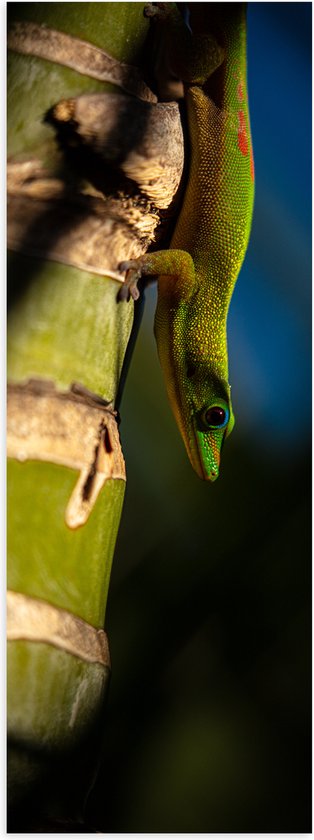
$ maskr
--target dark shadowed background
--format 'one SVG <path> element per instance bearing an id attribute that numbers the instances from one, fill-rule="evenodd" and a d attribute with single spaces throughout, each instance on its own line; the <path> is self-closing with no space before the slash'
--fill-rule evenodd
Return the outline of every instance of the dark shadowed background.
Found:
<path id="1" fill-rule="evenodd" d="M 113 568 L 107 617 L 113 672 L 104 725 L 103 765 L 88 810 L 104 832 L 265 832 L 310 832 L 310 717 L 311 713 L 310 588 L 310 466 L 311 390 L 310 357 L 311 261 L 311 3 L 282 3 L 248 4 L 248 57 L 250 101 L 256 175 L 256 199 L 252 234 L 246 260 L 234 294 L 229 317 L 230 374 L 237 425 L 224 450 L 220 478 L 213 487 L 199 481 L 190 467 L 167 401 L 153 336 L 154 288 L 147 291 L 145 313 L 121 407 L 121 433 L 127 465 L 128 481 L 125 506 Z"/>

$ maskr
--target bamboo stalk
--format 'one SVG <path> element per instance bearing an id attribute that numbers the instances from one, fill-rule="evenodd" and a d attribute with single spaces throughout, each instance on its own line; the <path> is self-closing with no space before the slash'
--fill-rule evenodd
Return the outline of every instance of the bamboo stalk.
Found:
<path id="1" fill-rule="evenodd" d="M 18 200 L 22 209 L 22 235 L 14 241 L 9 259 L 8 377 L 11 387 L 8 404 L 13 408 L 8 436 L 11 448 L 8 464 L 8 588 L 12 591 L 8 651 L 8 718 L 9 736 L 8 769 L 10 830 L 39 830 L 47 820 L 83 820 L 83 804 L 97 764 L 96 744 L 102 737 L 100 725 L 110 670 L 108 661 L 85 661 L 87 641 L 103 628 L 113 552 L 123 503 L 125 478 L 114 407 L 124 357 L 132 325 L 133 305 L 117 307 L 117 282 L 70 264 L 28 255 L 26 240 L 50 222 L 43 223 L 54 182 L 70 184 L 81 193 L 78 174 L 68 169 L 63 152 L 58 149 L 52 129 L 43 117 L 58 100 L 105 89 L 103 83 L 65 66 L 13 50 L 9 54 L 8 87 L 8 147 L 11 166 L 39 165 L 42 207 L 36 181 L 37 195 L 25 199 L 25 177 L 21 188 L 15 185 L 11 198 L 15 220 Z M 16 19 L 53 28 L 102 48 L 108 45 L 118 59 L 135 63 L 148 26 L 140 4 L 28 3 L 9 5 L 9 26 L 15 26 Z M 99 430 L 97 446 L 87 455 L 79 438 L 84 436 L 82 409 L 94 434 Z M 57 610 L 56 628 L 67 626 L 71 647 L 64 648 L 64 632 L 51 632 L 51 609 Z M 118 478 L 110 468 L 113 450 L 122 465 Z M 114 251 L 117 264 L 125 255 L 122 236 Z M 74 492 L 77 505 L 69 525 L 66 513 Z M 83 526 L 77 512 L 81 503 L 87 516 Z M 53 225 L 49 233 L 52 246 L 59 237 Z M 72 463 L 68 460 L 74 437 L 76 441 Z M 91 485 L 96 492 L 87 510 L 85 501 L 91 499 Z M 74 400 L 72 383 L 80 383 Z M 102 488 L 95 489 L 95 475 Z M 34 609 L 40 620 L 33 622 Z M 69 224 L 71 228 L 71 207 L 69 203 Z"/>

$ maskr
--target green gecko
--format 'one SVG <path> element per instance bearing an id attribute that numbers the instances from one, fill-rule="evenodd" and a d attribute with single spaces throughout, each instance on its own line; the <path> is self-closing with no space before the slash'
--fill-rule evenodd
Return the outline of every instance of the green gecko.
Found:
<path id="1" fill-rule="evenodd" d="M 185 25 L 174 4 L 150 4 L 148 14 L 164 15 L 163 27 L 176 44 L 183 33 L 181 58 L 172 67 L 177 77 L 183 81 L 190 142 L 190 165 L 187 185 L 182 206 L 169 249 L 146 254 L 140 258 L 122 263 L 119 268 L 127 273 L 119 298 L 138 298 L 137 282 L 141 275 L 158 275 L 158 300 L 155 318 L 155 333 L 159 356 L 171 405 L 192 465 L 200 478 L 214 482 L 219 474 L 220 456 L 223 443 L 232 430 L 234 421 L 228 377 L 227 316 L 232 293 L 245 255 L 250 233 L 254 195 L 254 169 L 249 118 L 246 73 L 246 14 L 245 3 L 190 3 L 191 27 Z"/>

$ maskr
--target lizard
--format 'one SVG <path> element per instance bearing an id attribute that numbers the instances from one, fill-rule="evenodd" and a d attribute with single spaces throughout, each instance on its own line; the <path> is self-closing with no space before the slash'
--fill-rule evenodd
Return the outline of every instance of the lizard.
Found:
<path id="1" fill-rule="evenodd" d="M 182 205 L 168 250 L 149 252 L 136 259 L 122 262 L 118 268 L 125 273 L 125 281 L 119 293 L 119 299 L 138 299 L 138 279 L 150 275 L 158 275 L 158 296 L 154 327 L 159 357 L 171 406 L 192 466 L 200 478 L 213 482 L 219 476 L 221 448 L 235 425 L 228 374 L 227 319 L 230 301 L 249 241 L 254 199 L 254 167 L 248 104 L 246 65 L 246 3 L 190 3 L 191 25 L 184 22 L 175 3 L 150 4 L 145 8 L 148 15 L 163 19 L 166 35 L 174 45 L 171 55 L 173 74 L 183 82 L 190 148 L 189 174 Z"/>

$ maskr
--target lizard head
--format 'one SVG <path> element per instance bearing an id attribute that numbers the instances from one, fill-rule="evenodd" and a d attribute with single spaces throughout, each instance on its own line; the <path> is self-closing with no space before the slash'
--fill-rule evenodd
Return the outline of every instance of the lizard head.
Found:
<path id="1" fill-rule="evenodd" d="M 191 463 L 198 476 L 204 480 L 212 482 L 216 480 L 219 474 L 221 450 L 225 440 L 234 427 L 234 418 L 228 381 L 228 368 L 225 320 L 221 319 L 212 329 L 207 311 L 202 301 L 198 302 L 196 294 L 193 300 L 177 304 L 172 291 L 172 297 L 159 297 L 155 321 L 155 331 L 160 361 L 164 373 L 166 386 L 171 406 Z"/>
<path id="2" fill-rule="evenodd" d="M 220 458 L 223 443 L 234 427 L 234 418 L 230 396 L 230 387 L 227 382 L 217 377 L 209 367 L 203 363 L 201 366 L 187 366 L 185 384 L 180 396 L 180 402 L 176 407 L 175 412 L 192 466 L 200 478 L 213 482 L 219 477 Z"/>
<path id="3" fill-rule="evenodd" d="M 219 474 L 221 450 L 224 442 L 233 429 L 234 419 L 230 394 L 230 386 L 221 371 L 217 371 L 209 359 L 192 358 L 182 348 L 182 342 L 171 344 L 161 340 L 158 347 L 160 360 L 165 376 L 166 385 L 171 406 L 185 445 L 189 459 L 198 476 L 204 480 L 212 482 L 218 478 Z"/>

